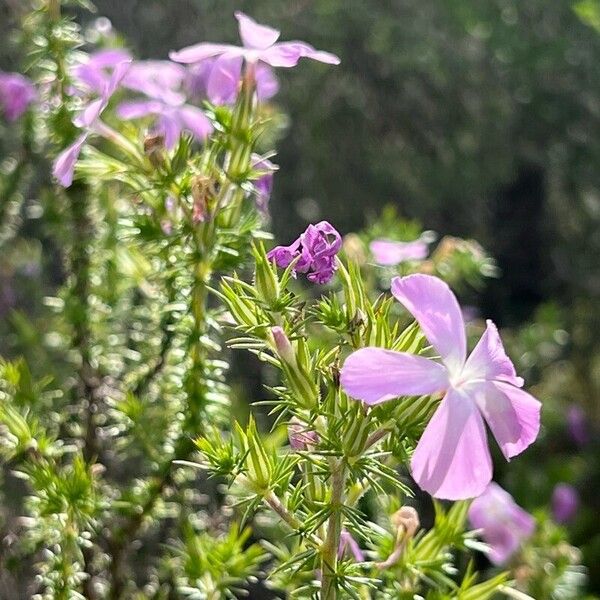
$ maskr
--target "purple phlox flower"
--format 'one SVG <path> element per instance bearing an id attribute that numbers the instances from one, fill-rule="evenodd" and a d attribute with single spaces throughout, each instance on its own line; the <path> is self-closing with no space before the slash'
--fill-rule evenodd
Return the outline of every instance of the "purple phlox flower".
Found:
<path id="1" fill-rule="evenodd" d="M 170 58 L 177 62 L 189 64 L 198 62 L 218 56 L 229 58 L 242 58 L 250 64 L 262 62 L 266 63 L 273 67 L 294 67 L 302 57 L 308 58 L 329 64 L 337 65 L 340 61 L 338 57 L 327 52 L 318 51 L 307 43 L 298 41 L 286 42 L 278 42 L 280 32 L 270 27 L 258 24 L 254 20 L 238 10 L 234 15 L 238 21 L 240 37 L 243 43 L 242 47 L 228 44 L 202 43 L 187 47 L 179 51 L 170 52 Z"/>
<path id="2" fill-rule="evenodd" d="M 77 139 L 58 156 L 53 165 L 53 175 L 63 187 L 68 187 L 72 184 L 75 166 L 81 151 L 90 134 L 99 131 L 99 120 L 101 115 L 106 108 L 112 96 L 118 88 L 130 65 L 130 62 L 121 62 L 114 69 L 109 80 L 105 83 L 100 97 L 90 102 L 74 120 L 74 124 L 85 131 Z"/>
<path id="3" fill-rule="evenodd" d="M 113 70 L 118 64 L 131 61 L 132 57 L 125 49 L 104 49 L 85 56 L 82 61 L 71 69 L 71 75 L 74 80 L 75 88 L 72 93 L 79 94 L 80 92 L 101 94 L 110 80 Z"/>
<path id="4" fill-rule="evenodd" d="M 277 166 L 267 159 L 255 154 L 251 157 L 253 169 L 261 173 L 253 182 L 256 194 L 256 205 L 260 212 L 264 215 L 268 214 L 268 203 L 270 199 L 273 188 L 274 173 L 277 169 Z"/>
<path id="5" fill-rule="evenodd" d="M 481 536 L 490 548 L 488 556 L 491 562 L 497 565 L 504 564 L 520 547 L 522 543 L 532 535 L 535 529 L 535 519 L 515 502 L 512 496 L 497 484 L 492 481 L 482 494 L 473 501 L 468 512 L 469 521 L 474 529 L 482 529 Z"/>
<path id="6" fill-rule="evenodd" d="M 338 558 L 341 559 L 345 555 L 349 554 L 358 562 L 364 562 L 365 558 L 363 553 L 358 544 L 350 532 L 345 529 L 343 529 L 340 536 L 340 541 L 338 549 Z"/>
<path id="7" fill-rule="evenodd" d="M 416 274 L 392 279 L 392 293 L 416 319 L 426 337 L 441 358 L 441 362 L 421 356 L 373 347 L 360 349 L 348 357 L 341 371 L 341 385 L 348 395 L 373 405 L 401 396 L 411 396 L 443 394 L 443 398 L 418 443 L 411 461 L 412 475 L 419 486 L 436 498 L 455 500 L 476 497 L 484 491 L 492 476 L 492 465 L 484 423 L 484 418 L 507 460 L 519 454 L 537 438 L 540 425 L 540 402 L 521 389 L 524 380 L 516 376 L 515 368 L 506 354 L 497 330 L 492 321 L 488 320 L 486 330 L 467 359 L 465 327 L 457 299 L 446 283 L 434 276 Z"/>
<path id="8" fill-rule="evenodd" d="M 574 518 L 577 513 L 580 504 L 579 495 L 574 487 L 565 483 L 561 483 L 555 486 L 552 496 L 552 512 L 554 519 L 557 523 L 568 523 Z"/>
<path id="9" fill-rule="evenodd" d="M 428 246 L 426 242 L 420 239 L 409 242 L 404 242 L 384 240 L 375 240 L 370 243 L 370 250 L 376 263 L 385 266 L 394 266 L 407 261 L 424 260 L 428 254 Z"/>
<path id="10" fill-rule="evenodd" d="M 188 70 L 187 89 L 190 96 L 197 99 L 207 98 L 213 105 L 229 105 L 235 102 L 239 92 L 242 75 L 242 57 L 231 57 L 223 56 L 210 59 L 191 65 Z M 260 62 L 255 68 L 256 93 L 259 101 L 266 101 L 275 95 L 279 89 L 278 81 L 270 67 Z"/>
<path id="11" fill-rule="evenodd" d="M 573 405 L 568 408 L 567 415 L 567 420 L 568 430 L 573 440 L 577 445 L 582 446 L 586 445 L 589 441 L 589 435 L 588 422 L 585 413 L 582 408 L 576 405 Z"/>
<path id="12" fill-rule="evenodd" d="M 164 136 L 166 147 L 170 149 L 174 147 L 184 130 L 189 132 L 198 139 L 203 140 L 212 132 L 212 126 L 209 119 L 200 108 L 187 104 L 185 96 L 181 91 L 186 75 L 185 68 L 167 61 L 140 61 L 132 65 L 132 73 L 128 75 L 122 85 L 145 94 L 150 99 L 126 101 L 117 106 L 117 116 L 128 120 L 154 116 L 158 117 L 152 132 Z"/>
<path id="13" fill-rule="evenodd" d="M 18 73 L 12 73 L 0 72 L 0 109 L 6 119 L 11 122 L 17 120 L 27 109 L 37 96 L 36 89 L 30 80 L 24 76 Z"/>
<path id="14" fill-rule="evenodd" d="M 313 225 L 312 223 L 299 238 L 289 246 L 279 246 L 271 250 L 267 256 L 269 260 L 274 260 L 278 267 L 285 268 L 295 261 L 292 274 L 296 277 L 296 273 L 306 273 L 308 281 L 321 284 L 329 282 L 337 269 L 337 260 L 336 256 L 342 246 L 342 238 L 335 228 L 325 220 Z"/>

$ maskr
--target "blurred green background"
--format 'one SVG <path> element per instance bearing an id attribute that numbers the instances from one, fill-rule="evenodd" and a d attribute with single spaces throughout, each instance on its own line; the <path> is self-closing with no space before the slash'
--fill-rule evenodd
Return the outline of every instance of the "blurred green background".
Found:
<path id="1" fill-rule="evenodd" d="M 282 90 L 275 100 L 284 115 L 276 160 L 280 167 L 271 204 L 274 232 L 282 244 L 294 239 L 307 222 L 326 218 L 345 233 L 361 229 L 390 203 L 405 217 L 418 220 L 430 230 L 477 239 L 498 261 L 499 277 L 490 281 L 477 299 L 482 314 L 511 329 L 511 353 L 545 405 L 545 432 L 536 448 L 511 466 L 505 484 L 528 509 L 547 503 L 554 483 L 564 480 L 577 486 L 584 504 L 572 528 L 572 542 L 582 546 L 593 590 L 600 592 L 600 535 L 597 516 L 600 511 L 600 446 L 597 435 L 600 405 L 600 0 L 287 0 L 96 0 L 97 16 L 106 15 L 141 58 L 166 58 L 168 51 L 199 41 L 237 41 L 233 10 L 239 9 L 282 30 L 283 39 L 298 38 L 340 55 L 343 64 L 335 69 L 314 65 L 278 71 Z M 0 0 L 0 67 L 9 70 L 17 64 L 6 35 L 20 0 Z M 579 443 L 569 433 L 567 414 L 574 405 L 583 409 L 588 441 Z M 17 301 L 0 293 L 0 309 L 5 310 Z"/>

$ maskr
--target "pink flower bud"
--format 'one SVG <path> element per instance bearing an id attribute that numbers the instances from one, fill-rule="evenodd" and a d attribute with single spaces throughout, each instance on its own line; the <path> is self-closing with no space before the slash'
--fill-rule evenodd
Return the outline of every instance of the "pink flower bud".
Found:
<path id="1" fill-rule="evenodd" d="M 295 417 L 292 417 L 288 425 L 288 436 L 291 448 L 294 450 L 301 451 L 306 450 L 317 445 L 320 439 L 318 434 L 315 431 L 307 429 L 307 425 Z"/>
<path id="2" fill-rule="evenodd" d="M 289 364 L 295 364 L 296 360 L 295 352 L 292 345 L 283 328 L 279 326 L 274 326 L 271 331 L 277 353 L 283 361 Z"/>

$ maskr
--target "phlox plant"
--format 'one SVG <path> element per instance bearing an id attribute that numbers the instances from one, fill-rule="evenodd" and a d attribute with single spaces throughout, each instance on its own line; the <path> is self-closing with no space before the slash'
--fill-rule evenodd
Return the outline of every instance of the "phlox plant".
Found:
<path id="1" fill-rule="evenodd" d="M 494 482 L 489 445 L 494 437 L 507 460 L 517 456 L 536 440 L 540 427 L 540 402 L 526 391 L 491 321 L 474 346 L 468 344 L 467 318 L 452 290 L 471 289 L 494 272 L 493 262 L 475 242 L 436 236 L 389 213 L 368 232 L 343 238 L 332 223 L 312 223 L 290 245 L 274 245 L 268 232 L 268 203 L 277 169 L 273 140 L 277 67 L 332 68 L 341 60 L 304 42 L 279 41 L 279 32 L 236 12 L 242 46 L 204 42 L 170 53 L 170 60 L 137 61 L 109 30 L 82 31 L 70 11 L 89 7 L 84 0 L 36 0 L 23 11 L 19 40 L 25 74 L 0 73 L 1 117 L 22 144 L 3 168 L 0 241 L 9 265 L 34 244 L 21 230 L 28 214 L 40 219 L 37 265 L 60 274 L 45 281 L 43 299 L 33 294 L 27 310 L 13 310 L 4 329 L 6 356 L 0 363 L 0 427 L 7 544 L 2 559 L 3 597 L 51 599 L 195 598 L 212 600 L 271 591 L 297 598 L 408 598 L 484 600 L 498 594 L 526 600 L 530 581 L 539 581 L 550 560 L 558 565 L 543 594 L 578 587 L 581 578 L 563 532 L 541 514 L 540 525 Z M 269 386 L 246 420 L 234 411 L 227 364 L 232 351 L 251 353 L 263 364 Z M 559 540 L 568 549 L 538 561 Z M 564 516 L 568 489 L 556 496 Z M 481 573 L 486 555 L 493 567 Z"/>

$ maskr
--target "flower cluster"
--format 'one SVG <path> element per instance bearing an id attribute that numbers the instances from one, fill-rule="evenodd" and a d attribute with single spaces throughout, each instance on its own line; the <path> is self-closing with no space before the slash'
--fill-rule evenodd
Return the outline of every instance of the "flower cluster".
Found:
<path id="1" fill-rule="evenodd" d="M 342 246 L 342 238 L 336 229 L 326 221 L 322 221 L 316 224 L 309 225 L 303 234 L 289 246 L 277 246 L 268 253 L 268 259 L 275 262 L 280 268 L 286 268 L 291 264 L 293 269 L 293 276 L 297 273 L 307 274 L 307 279 L 312 282 L 322 284 L 329 282 L 332 278 L 337 268 L 336 256 Z"/>

